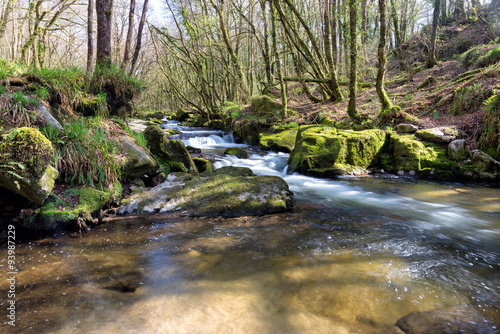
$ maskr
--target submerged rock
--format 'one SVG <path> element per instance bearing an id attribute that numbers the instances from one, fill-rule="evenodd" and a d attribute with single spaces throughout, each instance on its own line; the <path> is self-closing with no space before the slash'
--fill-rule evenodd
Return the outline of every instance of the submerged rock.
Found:
<path id="1" fill-rule="evenodd" d="M 288 163 L 290 172 L 297 172 L 309 175 L 323 177 L 333 177 L 341 175 L 358 174 L 366 173 L 368 168 L 376 163 L 380 152 L 385 142 L 386 136 L 382 130 L 371 130 L 357 131 L 337 130 L 336 128 L 317 125 L 300 127 L 297 136 L 295 147 L 290 156 Z"/>
<path id="2" fill-rule="evenodd" d="M 259 137 L 259 147 L 264 150 L 268 150 L 287 153 L 291 153 L 295 145 L 296 138 L 298 129 L 293 129 L 291 130 L 286 130 L 276 133 L 261 133 Z"/>
<path id="3" fill-rule="evenodd" d="M 488 323 L 485 323 L 480 314 L 471 307 L 461 306 L 457 306 L 446 309 L 412 313 L 398 320 L 396 325 L 406 334 L 452 334 L 459 333 L 463 334 L 490 333 L 492 334 L 496 332 L 492 330 Z"/>
<path id="4" fill-rule="evenodd" d="M 54 150 L 51 143 L 41 132 L 36 129 L 27 127 L 23 127 L 10 130 L 2 137 L 0 144 L 0 185 L 26 198 L 35 204 L 41 205 L 51 192 L 54 186 L 54 183 L 58 176 L 58 171 L 53 168 L 50 163 L 54 154 Z"/>

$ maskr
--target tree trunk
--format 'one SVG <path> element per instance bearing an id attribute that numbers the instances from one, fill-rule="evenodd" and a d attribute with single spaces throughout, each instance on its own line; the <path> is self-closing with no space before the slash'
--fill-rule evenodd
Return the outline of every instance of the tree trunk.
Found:
<path id="1" fill-rule="evenodd" d="M 367 19 L 366 15 L 367 9 L 368 0 L 362 0 L 361 11 L 361 41 L 363 42 L 361 42 L 363 46 L 367 44 Z"/>
<path id="2" fill-rule="evenodd" d="M 149 0 L 144 0 L 143 8 L 137 34 L 137 40 L 133 56 L 129 73 L 129 75 L 133 75 L 135 71 L 136 68 L 139 55 L 142 44 L 142 38 L 144 26 L 146 21 L 146 17 L 148 8 L 148 4 Z"/>
<path id="3" fill-rule="evenodd" d="M 92 74 L 94 58 L 94 40 L 93 36 L 94 24 L 93 10 L 94 12 L 94 0 L 89 0 L 88 4 L 87 23 L 87 48 L 88 46 L 87 55 L 87 72 L 89 76 Z"/>
<path id="4" fill-rule="evenodd" d="M 9 15 L 11 15 L 11 13 L 13 10 L 14 0 L 8 0 L 4 11 L 1 18 L 0 19 L 0 40 L 3 36 L 7 25 Z"/>
<path id="5" fill-rule="evenodd" d="M 128 23 L 128 28 L 125 45 L 124 51 L 124 55 L 121 68 L 125 69 L 127 67 L 130 60 L 129 55 L 130 51 L 133 32 L 134 26 L 135 3 L 135 0 L 130 0 L 129 18 Z"/>
<path id="6" fill-rule="evenodd" d="M 264 30 L 263 40 L 264 50 L 263 54 L 265 66 L 266 77 L 268 85 L 272 85 L 274 80 L 272 75 L 271 68 L 271 58 L 270 54 L 271 54 L 269 42 L 268 20 L 267 17 L 266 6 L 267 0 L 259 0 L 260 4 L 262 13 L 263 26 Z"/>
<path id="7" fill-rule="evenodd" d="M 337 72 L 338 68 L 338 59 L 337 52 L 338 54 L 337 41 L 337 0 L 331 0 L 331 37 L 332 55 L 334 66 L 335 71 Z"/>
<path id="8" fill-rule="evenodd" d="M 287 94 L 286 89 L 284 84 L 282 71 L 280 63 L 280 59 L 277 46 L 276 28 L 276 14 L 274 6 L 273 0 L 270 0 L 271 22 L 271 33 L 273 48 L 275 59 L 275 65 L 277 70 L 277 74 L 280 85 L 281 96 L 282 104 L 282 112 L 281 116 L 283 119 L 287 118 Z"/>
<path id="9" fill-rule="evenodd" d="M 453 13 L 454 19 L 458 21 L 462 21 L 466 19 L 464 3 L 464 0 L 456 0 L 455 3 L 455 9 Z"/>
<path id="10" fill-rule="evenodd" d="M 433 0 L 435 1 L 434 6 L 433 18 L 431 35 L 429 51 L 426 63 L 426 65 L 429 69 L 437 64 L 435 54 L 436 36 L 439 18 L 440 4 L 440 0 Z"/>
<path id="11" fill-rule="evenodd" d="M 360 122 L 361 118 L 358 111 L 356 107 L 357 75 L 357 31 L 356 27 L 357 23 L 357 0 L 349 0 L 349 7 L 350 29 L 350 69 L 349 92 L 348 115 L 355 122 Z"/>
<path id="12" fill-rule="evenodd" d="M 441 0 L 441 10 L 440 8 L 441 14 L 441 18 L 440 22 L 442 25 L 446 24 L 448 19 L 447 12 L 447 0 Z"/>
<path id="13" fill-rule="evenodd" d="M 111 65 L 111 36 L 112 20 L 113 0 L 96 0 L 97 26 L 97 43 L 96 62 L 96 66 L 109 68 Z"/>
<path id="14" fill-rule="evenodd" d="M 378 49 L 378 62 L 379 60 L 376 82 L 376 89 L 380 102 L 382 106 L 382 111 L 386 111 L 392 108 L 392 104 L 387 95 L 384 88 L 384 81 L 386 61 L 385 50 L 386 46 L 387 30 L 386 9 L 386 5 L 385 0 L 379 0 L 380 26 L 380 33 Z"/>

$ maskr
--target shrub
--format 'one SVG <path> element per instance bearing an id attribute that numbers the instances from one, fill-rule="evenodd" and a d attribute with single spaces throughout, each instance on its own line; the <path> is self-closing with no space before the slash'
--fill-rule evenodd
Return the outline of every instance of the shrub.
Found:
<path id="1" fill-rule="evenodd" d="M 491 49 L 482 57 L 481 57 L 477 63 L 477 67 L 485 67 L 496 63 L 500 61 L 500 47 L 496 47 L 496 48 Z"/>
<path id="2" fill-rule="evenodd" d="M 484 103 L 484 129 L 480 141 L 482 151 L 483 150 L 487 150 L 487 148 L 492 147 L 498 153 L 500 149 L 500 98 L 498 93 L 488 98 Z"/>

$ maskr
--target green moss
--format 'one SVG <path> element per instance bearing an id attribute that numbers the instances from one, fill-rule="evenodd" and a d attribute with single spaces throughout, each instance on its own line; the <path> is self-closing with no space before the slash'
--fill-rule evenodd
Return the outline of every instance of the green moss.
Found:
<path id="1" fill-rule="evenodd" d="M 318 175 L 337 175 L 361 172 L 367 168 L 374 166 L 378 160 L 379 155 L 385 142 L 385 133 L 381 130 L 348 131 L 340 130 L 334 128 L 319 126 L 307 126 L 300 128 L 297 137 L 297 142 L 288 162 L 290 171 L 297 171 L 301 173 Z"/>
<path id="2" fill-rule="evenodd" d="M 247 167 L 246 167 L 225 166 L 218 169 L 214 172 L 215 175 L 219 175 L 238 176 L 255 176 L 255 175 L 251 169 Z"/>
<path id="3" fill-rule="evenodd" d="M 280 104 L 274 102 L 272 98 L 266 95 L 256 96 L 252 97 L 250 101 L 252 113 L 258 117 L 263 116 L 278 116 L 282 108 Z"/>
<path id="4" fill-rule="evenodd" d="M 200 173 L 207 172 L 211 173 L 212 171 L 213 173 L 213 167 L 212 163 L 208 160 L 200 158 L 194 158 L 193 161 L 197 167 Z"/>
<path id="5" fill-rule="evenodd" d="M 240 148 L 234 147 L 230 147 L 232 148 L 227 148 L 224 152 L 224 154 L 232 155 L 235 156 L 240 159 L 248 159 L 249 157 L 249 153 L 244 150 Z"/>
<path id="6" fill-rule="evenodd" d="M 261 133 L 259 136 L 259 147 L 264 150 L 269 150 L 288 153 L 291 153 L 295 145 L 298 129 L 294 129 L 292 130 L 287 130 L 276 133 Z"/>
<path id="7" fill-rule="evenodd" d="M 10 130 L 5 134 L 0 144 L 0 165 L 4 165 L 11 161 L 18 162 L 26 168 L 18 171 L 21 176 L 29 179 L 38 178 L 42 176 L 51 160 L 54 154 L 54 150 L 50 141 L 37 129 L 25 127 Z"/>
<path id="8" fill-rule="evenodd" d="M 77 209 L 83 208 L 91 214 L 99 210 L 108 202 L 114 192 L 111 189 L 105 192 L 92 188 L 84 188 L 79 191 L 79 205 Z"/>

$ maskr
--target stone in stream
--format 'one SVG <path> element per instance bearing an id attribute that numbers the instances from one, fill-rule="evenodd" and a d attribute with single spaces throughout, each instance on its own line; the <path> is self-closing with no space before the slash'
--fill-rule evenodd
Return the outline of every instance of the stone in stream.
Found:
<path id="1" fill-rule="evenodd" d="M 396 326 L 400 328 L 405 334 L 478 334 L 492 334 L 498 332 L 491 329 L 491 323 L 486 323 L 481 315 L 470 306 L 457 306 L 449 308 L 424 312 L 418 312 L 412 313 L 398 320 Z"/>
<path id="2" fill-rule="evenodd" d="M 118 211 L 119 214 L 166 212 L 180 211 L 190 216 L 212 216 L 233 217 L 251 215 L 260 215 L 288 211 L 293 205 L 293 194 L 284 180 L 276 176 L 256 176 L 249 168 L 235 167 L 223 167 L 212 173 L 206 173 L 191 180 L 187 177 L 181 177 L 177 175 L 168 175 L 167 181 L 148 191 L 132 196 L 125 203 Z"/>
<path id="3" fill-rule="evenodd" d="M 227 148 L 224 153 L 226 156 L 226 154 L 235 156 L 240 159 L 248 159 L 249 157 L 249 153 L 244 150 L 240 148 L 234 147 L 230 147 L 232 148 Z"/>
<path id="4" fill-rule="evenodd" d="M 289 168 L 289 172 L 298 172 L 307 175 L 321 177 L 335 177 L 341 175 L 350 175 L 367 174 L 367 168 L 372 166 L 377 160 L 385 142 L 386 134 L 381 130 L 371 130 L 357 131 L 339 130 L 333 127 L 318 125 L 310 125 L 308 126 L 301 126 L 298 131 L 295 146 L 288 160 Z"/>
<path id="5" fill-rule="evenodd" d="M 213 171 L 213 167 L 212 163 L 208 160 L 201 158 L 193 158 L 193 160 L 198 169 L 198 170 L 200 173 L 207 172 L 211 172 Z"/>
<path id="6" fill-rule="evenodd" d="M 161 172 L 161 169 L 157 161 L 151 155 L 138 145 L 132 137 L 128 136 L 122 136 L 119 140 L 125 156 L 124 162 L 122 168 L 123 176 L 128 180 L 132 180 L 137 178 L 144 179 L 153 177 Z"/>
<path id="7" fill-rule="evenodd" d="M 259 136 L 259 147 L 264 150 L 268 150 L 287 153 L 291 153 L 295 145 L 296 138 L 297 134 L 297 129 L 290 130 L 286 130 L 274 133 L 261 133 Z"/>

